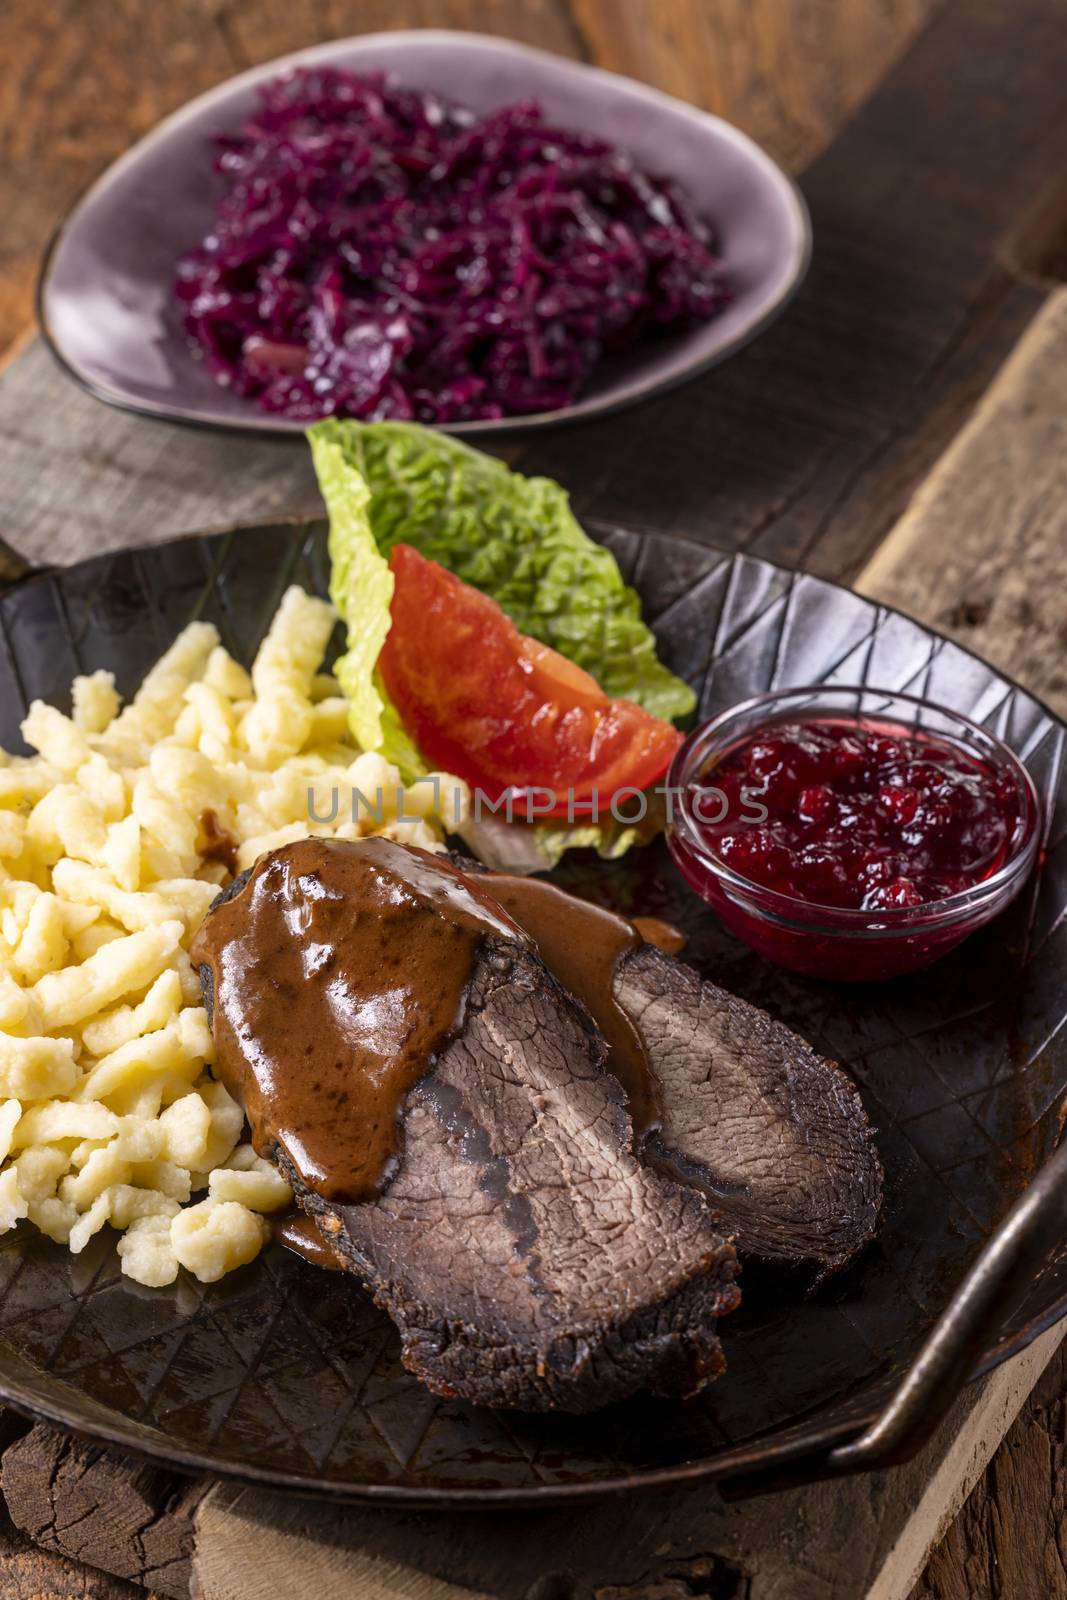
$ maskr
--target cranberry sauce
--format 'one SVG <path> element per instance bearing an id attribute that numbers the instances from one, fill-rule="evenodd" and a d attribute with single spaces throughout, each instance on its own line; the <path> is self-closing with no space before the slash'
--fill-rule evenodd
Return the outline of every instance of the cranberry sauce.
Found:
<path id="1" fill-rule="evenodd" d="M 912 908 L 936 902 L 985 880 L 1004 863 L 1019 817 L 1014 783 L 948 740 L 919 729 L 829 717 L 766 724 L 726 753 L 702 782 L 689 787 L 688 804 L 706 848 L 745 880 L 815 905 L 873 911 Z"/>

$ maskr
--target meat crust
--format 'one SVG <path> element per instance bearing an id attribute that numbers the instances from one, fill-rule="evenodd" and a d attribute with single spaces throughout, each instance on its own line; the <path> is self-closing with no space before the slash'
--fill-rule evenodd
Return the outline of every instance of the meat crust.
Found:
<path id="1" fill-rule="evenodd" d="M 282 1150 L 275 1154 L 304 1207 L 394 1320 L 401 1333 L 404 1363 L 435 1392 L 497 1407 L 584 1412 L 645 1388 L 667 1395 L 690 1395 L 724 1370 L 715 1319 L 738 1304 L 735 1253 L 717 1231 L 702 1195 L 634 1156 L 622 1088 L 603 1068 L 604 1047 L 588 1018 L 528 951 L 504 943 L 485 947 L 473 977 L 462 1031 L 409 1096 L 403 1116 L 404 1155 L 394 1177 L 377 1201 L 334 1207 L 305 1189 Z"/>

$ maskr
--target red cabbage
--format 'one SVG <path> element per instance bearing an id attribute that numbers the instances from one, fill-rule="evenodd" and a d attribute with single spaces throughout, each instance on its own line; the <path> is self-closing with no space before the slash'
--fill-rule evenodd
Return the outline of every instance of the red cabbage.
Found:
<path id="1" fill-rule="evenodd" d="M 179 264 L 176 289 L 188 335 L 215 379 L 273 412 L 306 422 L 330 415 L 450 422 L 547 411 L 572 403 L 604 354 L 649 336 L 713 317 L 731 298 L 707 228 L 676 184 L 645 173 L 625 154 L 586 134 L 553 127 L 534 103 L 516 103 L 482 117 L 431 92 L 405 89 L 379 76 L 318 68 L 291 72 L 262 89 L 259 108 L 237 135 L 218 138 L 217 168 L 225 185 L 210 232 Z"/>

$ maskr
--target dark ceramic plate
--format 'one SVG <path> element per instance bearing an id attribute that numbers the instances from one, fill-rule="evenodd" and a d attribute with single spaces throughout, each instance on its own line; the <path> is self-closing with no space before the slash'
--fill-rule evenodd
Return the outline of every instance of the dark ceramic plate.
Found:
<path id="1" fill-rule="evenodd" d="M 438 90 L 483 112 L 520 99 L 538 99 L 549 115 L 631 151 L 646 167 L 676 177 L 715 225 L 734 293 L 733 303 L 715 320 L 674 337 L 646 342 L 602 367 L 579 402 L 562 410 L 496 423 L 472 422 L 444 430 L 461 434 L 532 428 L 611 411 L 682 381 L 728 356 L 768 324 L 784 306 L 803 277 L 811 245 L 806 205 L 790 180 L 747 136 L 722 120 L 633 81 L 504 39 L 417 29 L 338 40 L 257 67 L 205 94 L 174 114 L 111 167 L 80 202 L 57 234 L 39 282 L 39 322 L 55 354 L 77 380 L 104 401 L 149 415 L 231 429 L 300 433 L 304 425 L 261 412 L 254 403 L 217 386 L 188 349 L 171 296 L 176 261 L 207 232 L 216 193 L 209 142 L 213 134 L 238 128 L 254 105 L 256 86 L 291 65 L 316 64 L 392 73 L 404 83 Z"/>
<path id="2" fill-rule="evenodd" d="M 568 885 L 622 907 L 678 920 L 690 935 L 689 957 L 707 973 L 769 1009 L 855 1073 L 875 1127 L 888 1181 L 882 1234 L 847 1274 L 812 1294 L 789 1273 L 747 1270 L 744 1308 L 722 1324 L 728 1374 L 688 1406 L 636 1399 L 588 1418 L 522 1417 L 436 1400 L 399 1366 L 394 1329 L 353 1281 L 320 1273 L 277 1247 L 212 1288 L 184 1277 L 168 1290 L 146 1290 L 121 1279 L 111 1237 L 98 1236 L 79 1258 L 23 1230 L 0 1240 L 0 1395 L 37 1415 L 168 1462 L 333 1496 L 385 1500 L 550 1501 L 639 1484 L 768 1469 L 826 1444 L 852 1439 L 882 1404 L 986 1238 L 1057 1140 L 1067 1076 L 1064 975 L 1067 965 L 1067 787 L 1063 759 L 1065 730 L 1043 707 L 977 659 L 911 621 L 830 584 L 685 541 L 601 531 L 640 593 L 666 659 L 699 690 L 701 715 L 773 686 L 824 681 L 872 684 L 942 699 L 992 728 L 1024 757 L 1047 804 L 1051 838 L 1042 876 L 1005 915 L 930 972 L 880 988 L 834 988 L 772 970 L 729 937 L 683 887 L 661 846 L 635 852 L 615 867 L 576 858 L 560 876 Z M 75 672 L 108 666 L 127 692 L 190 617 L 215 620 L 228 647 L 248 661 L 288 581 L 324 592 L 327 567 L 321 526 L 272 526 L 107 556 L 55 575 L 27 579 L 0 598 L 0 739 L 14 747 L 23 706 L 34 695 L 63 704 Z M 1042 1264 L 1019 1303 L 997 1301 L 995 1326 L 979 1349 L 979 1366 L 995 1365 L 1067 1310 L 1067 1255 Z"/>

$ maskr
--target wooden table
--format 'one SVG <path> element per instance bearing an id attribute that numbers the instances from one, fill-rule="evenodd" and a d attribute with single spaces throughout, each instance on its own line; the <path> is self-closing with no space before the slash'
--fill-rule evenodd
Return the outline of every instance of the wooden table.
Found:
<path id="1" fill-rule="evenodd" d="M 0 343 L 21 348 L 0 382 L 0 531 L 12 545 L 51 561 L 201 526 L 315 507 L 315 487 L 300 449 L 193 435 L 113 414 L 75 391 L 25 335 L 35 263 L 47 232 L 85 181 L 171 107 L 242 66 L 323 37 L 403 25 L 452 25 L 508 33 L 642 77 L 735 119 L 802 176 L 816 228 L 816 265 L 800 300 L 773 333 L 716 375 L 633 415 L 544 438 L 515 456 L 571 484 L 578 510 L 649 526 L 713 530 L 714 540 L 839 577 L 956 635 L 1067 712 L 1065 561 L 1067 543 L 1067 291 L 1056 287 L 1067 265 L 1066 17 L 1056 0 L 626 0 L 171 0 L 85 0 L 62 7 L 7 0 L 0 21 L 0 216 Z M 526 1600 L 684 1600 L 700 1594 L 739 1600 L 901 1600 L 916 1576 L 913 1600 L 1067 1600 L 1060 1534 L 1067 1364 L 1056 1329 L 1023 1357 L 969 1392 L 922 1460 L 896 1472 L 729 1508 L 711 1490 L 546 1523 L 337 1515 L 137 1469 L 7 1416 L 0 1424 L 1 1489 L 13 1522 L 0 1536 L 2 1600 L 144 1600 L 144 1580 L 188 1594 L 191 1555 L 205 1600 L 504 1597 Z M 654 487 L 628 463 L 651 453 L 664 468 Z M 922 1573 L 929 1548 L 976 1481 L 974 1492 Z"/>

